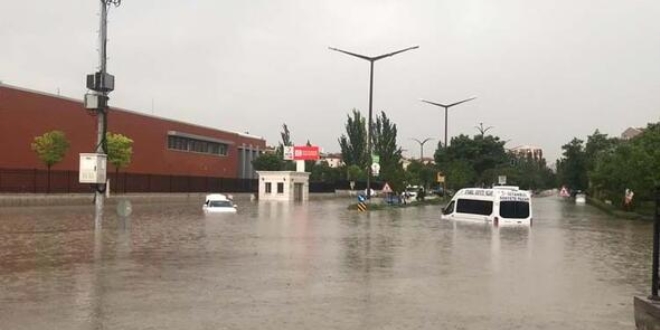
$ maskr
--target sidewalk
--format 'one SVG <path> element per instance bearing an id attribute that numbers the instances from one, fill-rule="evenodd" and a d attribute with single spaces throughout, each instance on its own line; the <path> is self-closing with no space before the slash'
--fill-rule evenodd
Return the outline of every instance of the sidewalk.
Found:
<path id="1" fill-rule="evenodd" d="M 0 194 L 0 207 L 50 206 L 93 205 L 94 197 L 93 193 L 83 193 L 81 194 Z M 177 202 L 196 202 L 203 203 L 206 193 L 128 193 L 124 194 L 114 194 L 106 199 L 107 204 L 116 204 L 119 200 L 128 199 L 134 203 Z M 238 200 L 249 200 L 251 193 L 234 193 L 234 198 Z"/>
<path id="2" fill-rule="evenodd" d="M 0 193 L 0 207 L 19 207 L 52 206 L 93 205 L 93 193 L 71 194 L 18 194 Z M 128 193 L 124 194 L 114 194 L 105 200 L 107 204 L 112 205 L 116 204 L 120 200 L 128 199 L 133 203 L 151 203 L 174 202 L 182 203 L 193 202 L 203 204 L 205 196 L 209 193 Z M 340 194 L 330 193 L 310 193 L 310 200 L 315 200 L 342 197 L 347 197 Z M 240 201 L 249 201 L 255 193 L 225 193 L 232 195 L 235 200 Z"/>
<path id="3" fill-rule="evenodd" d="M 640 220 L 645 220 L 649 221 L 654 219 L 654 214 L 644 214 L 642 213 L 625 211 L 617 209 L 614 205 L 606 204 L 604 202 L 592 197 L 587 196 L 587 202 L 591 205 L 613 216 L 621 219 Z"/>

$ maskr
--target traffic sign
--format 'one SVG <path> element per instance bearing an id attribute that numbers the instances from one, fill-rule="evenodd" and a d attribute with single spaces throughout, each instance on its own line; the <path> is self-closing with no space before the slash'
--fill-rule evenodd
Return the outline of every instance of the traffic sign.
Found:
<path id="1" fill-rule="evenodd" d="M 372 159 L 372 163 L 374 163 L 378 164 L 380 159 L 379 155 L 373 154 L 371 155 Z"/>
<path id="2" fill-rule="evenodd" d="M 385 183 L 382 189 L 382 192 L 387 193 L 391 193 L 392 191 L 392 190 L 389 185 L 388 183 Z"/>
<path id="3" fill-rule="evenodd" d="M 372 173 L 374 176 L 378 176 L 379 174 L 380 169 L 380 165 L 377 163 L 373 163 L 371 166 Z"/>
<path id="4" fill-rule="evenodd" d="M 445 182 L 445 178 L 443 174 L 439 172 L 437 174 L 436 181 L 439 183 L 443 183 Z"/>
<path id="5" fill-rule="evenodd" d="M 499 175 L 501 176 L 498 176 L 498 183 L 501 185 L 505 185 L 507 180 L 507 177 L 503 175 Z"/>

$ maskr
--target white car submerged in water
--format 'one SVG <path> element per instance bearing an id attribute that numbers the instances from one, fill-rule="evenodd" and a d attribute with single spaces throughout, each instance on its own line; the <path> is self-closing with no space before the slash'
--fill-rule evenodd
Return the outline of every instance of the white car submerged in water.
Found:
<path id="1" fill-rule="evenodd" d="M 206 196 L 205 202 L 203 206 L 203 210 L 208 213 L 237 213 L 237 206 L 235 205 L 231 196 L 223 194 L 210 194 Z"/>
<path id="2" fill-rule="evenodd" d="M 497 186 L 491 189 L 475 188 L 468 188 L 459 190 L 454 196 L 448 205 L 443 210 L 442 219 L 459 220 L 490 223 L 496 226 L 511 225 L 532 225 L 532 208 L 531 195 L 528 191 L 520 190 L 514 186 Z"/>

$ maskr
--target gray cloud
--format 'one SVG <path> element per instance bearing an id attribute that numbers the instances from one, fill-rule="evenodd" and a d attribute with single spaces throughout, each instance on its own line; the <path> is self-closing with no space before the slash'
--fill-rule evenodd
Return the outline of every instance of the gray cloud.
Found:
<path id="1" fill-rule="evenodd" d="M 368 104 L 368 63 L 326 49 L 331 46 L 374 55 L 417 44 L 422 48 L 377 62 L 375 72 L 374 111 L 386 111 L 399 127 L 400 142 L 410 156 L 418 156 L 419 146 L 409 138 L 441 137 L 444 133 L 442 109 L 421 104 L 419 98 L 447 102 L 478 94 L 479 99 L 450 110 L 450 135 L 478 133 L 474 128 L 479 122 L 496 127 L 491 132 L 511 141 L 507 145 L 532 144 L 542 147 L 551 162 L 560 155 L 560 147 L 574 136 L 583 137 L 597 129 L 616 136 L 628 126 L 641 126 L 659 120 L 657 82 L 660 72 L 660 45 L 657 41 L 660 5 L 657 1 L 531 1 L 519 0 L 487 1 L 133 1 L 125 0 L 121 6 L 110 10 L 109 71 L 117 76 L 117 89 L 111 96 L 113 105 L 151 114 L 153 98 L 155 115 L 231 130 L 245 131 L 266 137 L 270 144 L 277 143 L 281 123 L 288 123 L 297 144 L 310 140 L 328 151 L 336 151 L 346 115 L 354 107 L 366 112 Z M 81 98 L 84 93 L 84 75 L 94 70 L 97 63 L 98 8 L 95 1 L 27 2 L 6 2 L 0 5 L 0 38 L 4 43 L 0 58 L 0 80 L 22 86 Z M 428 143 L 425 154 L 431 155 L 436 146 Z"/>

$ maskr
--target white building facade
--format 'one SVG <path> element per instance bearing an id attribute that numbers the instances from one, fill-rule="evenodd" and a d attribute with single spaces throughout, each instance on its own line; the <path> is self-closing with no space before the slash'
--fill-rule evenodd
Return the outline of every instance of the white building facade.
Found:
<path id="1" fill-rule="evenodd" d="M 289 201 L 307 201 L 309 198 L 309 177 L 310 173 L 306 172 L 282 171 L 257 171 L 259 183 L 258 198 L 260 200 Z"/>

